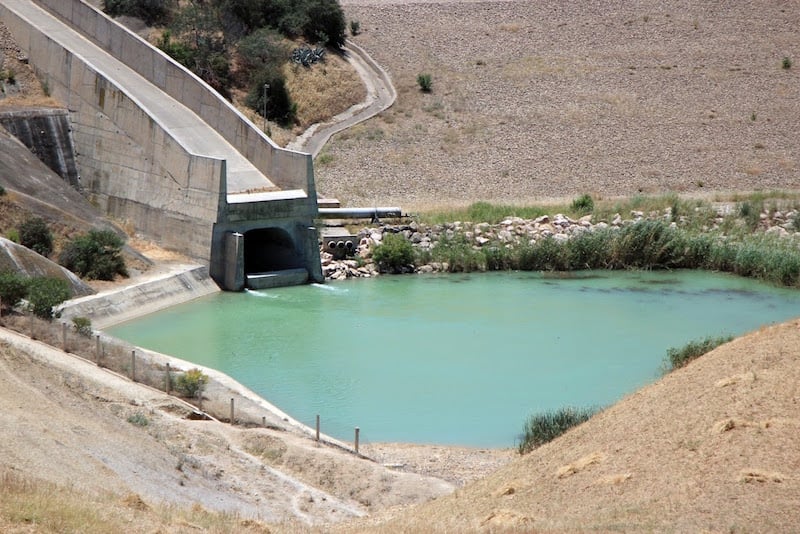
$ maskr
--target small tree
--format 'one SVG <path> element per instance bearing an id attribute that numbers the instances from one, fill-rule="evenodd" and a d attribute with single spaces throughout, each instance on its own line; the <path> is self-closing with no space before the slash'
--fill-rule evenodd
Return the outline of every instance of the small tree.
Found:
<path id="1" fill-rule="evenodd" d="M 430 93 L 432 90 L 432 76 L 426 73 L 422 73 L 417 75 L 417 82 L 420 88 L 423 92 Z"/>
<path id="2" fill-rule="evenodd" d="M 49 320 L 56 316 L 53 308 L 70 298 L 71 294 L 70 288 L 66 281 L 54 278 L 32 278 L 29 283 L 28 300 L 31 311 L 38 317 Z"/>
<path id="3" fill-rule="evenodd" d="M 20 244 L 46 257 L 53 251 L 53 241 L 52 234 L 46 222 L 41 217 L 34 217 L 26 220 L 19 226 L 19 234 Z"/>
<path id="4" fill-rule="evenodd" d="M 0 272 L 0 300 L 2 300 L 2 305 L 3 309 L 8 310 L 12 309 L 18 305 L 28 294 L 29 279 L 17 273 L 9 271 Z"/>
<path id="5" fill-rule="evenodd" d="M 90 279 L 112 280 L 116 274 L 127 276 L 127 270 L 121 252 L 124 240 L 111 230 L 92 230 L 87 234 L 76 237 L 65 248 L 59 258 L 60 264 L 82 277 Z"/>

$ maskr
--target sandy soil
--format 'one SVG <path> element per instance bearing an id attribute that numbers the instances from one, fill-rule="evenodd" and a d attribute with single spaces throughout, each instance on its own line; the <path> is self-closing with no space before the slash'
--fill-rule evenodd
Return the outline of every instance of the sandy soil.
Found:
<path id="1" fill-rule="evenodd" d="M 782 69 L 782 57 L 800 60 L 796 30 L 800 20 L 796 2 L 742 2 L 714 4 L 676 0 L 595 3 L 508 1 L 469 2 L 342 0 L 348 19 L 359 21 L 363 32 L 355 38 L 391 75 L 399 93 L 396 105 L 363 125 L 334 137 L 315 173 L 320 191 L 349 205 L 398 205 L 412 211 L 426 206 L 488 200 L 517 203 L 574 196 L 586 192 L 605 197 L 668 192 L 705 195 L 710 192 L 800 188 L 800 154 L 793 134 L 800 129 L 800 68 Z M 433 75 L 433 92 L 420 93 L 415 77 L 424 71 Z"/>

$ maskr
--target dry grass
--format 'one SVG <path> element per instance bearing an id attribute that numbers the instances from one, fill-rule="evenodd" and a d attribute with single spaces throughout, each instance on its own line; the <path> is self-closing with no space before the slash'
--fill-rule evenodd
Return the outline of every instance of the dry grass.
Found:
<path id="1" fill-rule="evenodd" d="M 116 495 L 110 493 L 93 495 L 43 481 L 7 469 L 0 472 L 0 528 L 5 532 L 79 532 L 83 534 L 105 534 L 116 531 L 136 533 L 163 532 L 195 532 L 226 533 L 237 532 L 261 534 L 271 532 L 265 523 L 249 519 L 245 520 L 231 514 L 211 513 L 198 506 L 182 509 L 147 503 L 138 494 Z"/>
<path id="2" fill-rule="evenodd" d="M 355 104 L 362 102 L 366 96 L 366 90 L 360 79 L 343 58 L 328 52 L 324 61 L 307 68 L 294 64 L 287 66 L 285 70 L 288 90 L 297 106 L 297 117 L 300 127 L 304 129 L 313 124 L 325 120 Z"/>

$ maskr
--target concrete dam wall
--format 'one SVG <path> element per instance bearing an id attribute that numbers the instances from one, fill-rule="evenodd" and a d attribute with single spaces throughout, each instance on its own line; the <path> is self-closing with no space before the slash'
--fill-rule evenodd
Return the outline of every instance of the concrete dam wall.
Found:
<path id="1" fill-rule="evenodd" d="M 8 131 L 23 143 L 36 156 L 64 180 L 74 187 L 79 187 L 79 177 L 74 148 L 72 140 L 70 119 L 67 111 L 62 109 L 40 109 L 5 111 L 0 114 L 0 124 Z"/>
<path id="2" fill-rule="evenodd" d="M 250 272 L 305 269 L 310 280 L 322 281 L 314 219 L 318 212 L 311 155 L 280 149 L 223 98 L 179 64 L 91 6 L 79 0 L 39 0 L 51 13 L 28 0 L 0 0 L 0 16 L 52 95 L 69 109 L 82 188 L 98 207 L 114 218 L 132 223 L 136 231 L 168 248 L 185 254 L 208 265 L 211 276 L 226 289 L 241 289 Z M 240 235 L 238 247 L 226 246 L 231 236 Z"/>

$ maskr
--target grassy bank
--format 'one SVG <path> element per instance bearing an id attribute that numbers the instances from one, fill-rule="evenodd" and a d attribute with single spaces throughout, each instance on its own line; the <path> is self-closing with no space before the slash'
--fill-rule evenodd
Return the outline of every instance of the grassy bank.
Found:
<path id="1" fill-rule="evenodd" d="M 771 215 L 781 210 L 790 214 L 800 203 L 798 198 L 787 194 L 753 195 L 717 206 L 707 201 L 681 199 L 677 197 L 637 198 L 617 203 L 587 202 L 586 196 L 577 198 L 570 206 L 551 206 L 547 208 L 519 208 L 479 203 L 459 212 L 421 214 L 419 221 L 425 224 L 436 224 L 445 217 L 455 220 L 483 221 L 492 224 L 509 217 L 531 218 L 560 210 L 574 217 L 591 215 L 592 223 L 611 220 L 621 214 L 636 214 L 635 219 L 618 226 L 602 225 L 571 235 L 569 239 L 558 239 L 552 236 L 512 245 L 496 239 L 477 247 L 466 232 L 444 232 L 432 247 L 426 250 L 414 250 L 413 260 L 416 265 L 435 263 L 447 264 L 446 270 L 452 272 L 507 270 L 567 271 L 589 269 L 700 269 L 731 273 L 789 287 L 800 287 L 800 248 L 796 237 L 766 233 Z M 800 223 L 791 218 L 784 225 L 790 234 Z M 411 247 L 395 241 L 389 247 Z"/>

